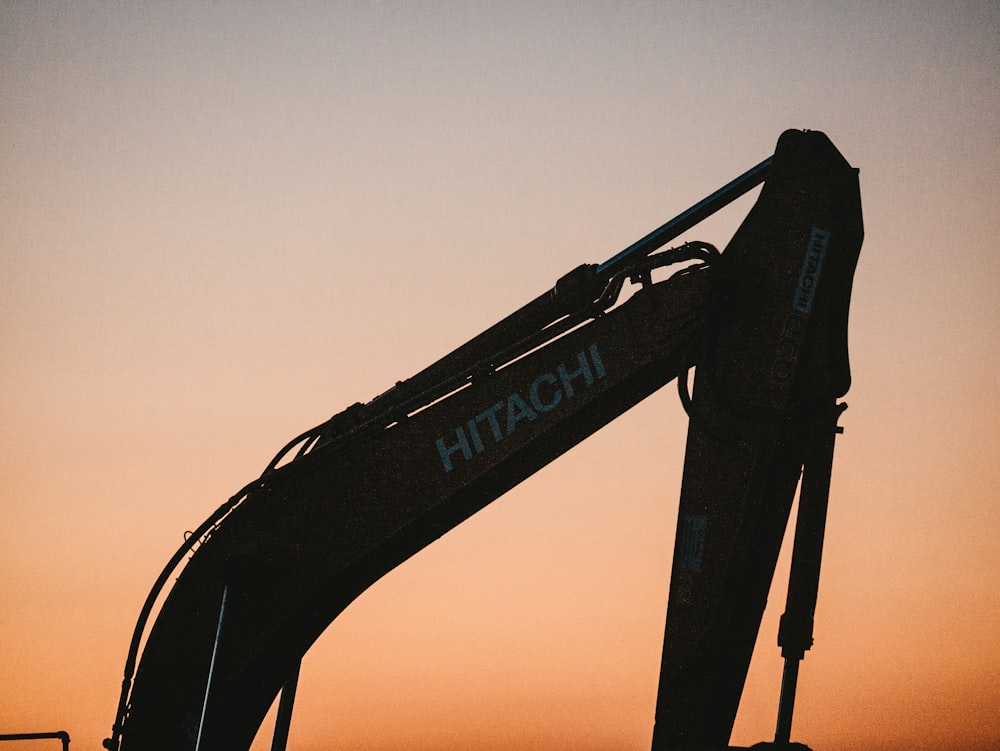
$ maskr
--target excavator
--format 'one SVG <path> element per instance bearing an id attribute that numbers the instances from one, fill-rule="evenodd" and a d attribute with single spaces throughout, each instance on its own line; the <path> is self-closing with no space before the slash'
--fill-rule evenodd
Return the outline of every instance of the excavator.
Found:
<path id="1" fill-rule="evenodd" d="M 366 403 L 357 403 L 291 440 L 257 478 L 224 503 L 191 534 L 166 565 L 143 605 L 131 643 L 108 751 L 247 751 L 274 701 L 278 701 L 272 749 L 285 748 L 301 658 L 333 620 L 379 578 L 674 379 L 689 420 L 652 739 L 653 751 L 727 749 L 786 527 L 798 497 L 787 602 L 777 635 L 785 664 L 774 739 L 760 747 L 790 748 L 791 722 L 800 661 L 811 645 L 835 437 L 850 381 L 847 334 L 850 293 L 863 236 L 858 174 L 822 131 L 790 130 L 780 134 L 773 155 L 603 263 L 575 267 L 545 292 L 449 354 Z M 704 241 L 673 242 L 712 214 L 759 186 L 756 201 L 722 252 Z"/>

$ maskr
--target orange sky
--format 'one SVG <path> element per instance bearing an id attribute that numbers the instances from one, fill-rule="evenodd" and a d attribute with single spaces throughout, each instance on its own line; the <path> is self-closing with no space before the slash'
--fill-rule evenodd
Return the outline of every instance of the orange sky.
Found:
<path id="1" fill-rule="evenodd" d="M 860 171 L 867 235 L 856 278 L 850 331 L 854 380 L 838 443 L 814 648 L 803 663 L 793 736 L 817 749 L 992 749 L 1000 745 L 999 442 L 1000 159 L 995 136 L 1000 114 L 1000 11 L 986 1 L 939 9 L 936 3 L 580 4 L 293 4 L 178 7 L 42 2 L 0 8 L 0 481 L 0 733 L 66 729 L 76 748 L 97 748 L 110 730 L 132 627 L 147 590 L 184 534 L 260 471 L 285 440 L 356 401 L 367 401 L 544 291 L 573 266 L 607 258 L 770 154 L 779 133 L 788 127 L 822 129 Z M 383 579 L 338 619 L 305 658 L 290 742 L 291 749 L 644 749 L 649 745 L 686 421 L 673 391 L 667 388 Z M 733 740 L 745 744 L 772 738 L 781 663 L 774 641 L 784 595 L 779 572 Z M 722 246 L 749 206 L 745 200 L 691 236 Z"/>

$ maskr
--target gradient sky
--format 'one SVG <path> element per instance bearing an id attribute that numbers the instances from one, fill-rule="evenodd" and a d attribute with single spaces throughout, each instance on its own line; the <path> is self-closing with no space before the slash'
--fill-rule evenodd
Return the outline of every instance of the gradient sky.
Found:
<path id="1" fill-rule="evenodd" d="M 837 451 L 814 648 L 803 663 L 793 736 L 820 751 L 843 749 L 994 749 L 1000 746 L 1000 438 L 1000 147 L 1000 11 L 995 3 L 203 3 L 4 3 L 0 7 L 0 718 L 0 733 L 66 729 L 76 749 L 96 749 L 111 730 L 131 628 L 153 579 L 188 531 L 261 470 L 284 441 L 356 401 L 367 401 L 539 294 L 579 263 L 602 261 L 770 154 L 781 130 L 823 129 L 860 172 L 867 234 L 856 278 L 850 331 L 854 379 Z M 304 661 L 290 749 L 643 749 L 649 746 L 686 421 L 672 389 L 664 390 L 383 579 L 331 626 Z M 779 571 L 733 740 L 747 744 L 773 737 L 781 661 L 773 640 L 785 596 Z M 691 236 L 723 246 L 749 206 L 745 200 Z"/>

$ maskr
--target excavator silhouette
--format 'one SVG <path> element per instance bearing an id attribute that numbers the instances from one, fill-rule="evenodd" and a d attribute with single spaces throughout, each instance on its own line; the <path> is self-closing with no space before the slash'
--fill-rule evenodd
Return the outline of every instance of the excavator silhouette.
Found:
<path id="1" fill-rule="evenodd" d="M 850 380 L 846 333 L 850 292 L 863 235 L 858 174 L 822 132 L 788 130 L 779 137 L 774 155 L 602 264 L 578 266 L 543 294 L 437 362 L 367 403 L 357 403 L 288 443 L 260 476 L 208 517 L 169 561 L 143 606 L 129 653 L 109 751 L 246 751 L 274 699 L 281 693 L 273 748 L 284 748 L 300 659 L 333 619 L 375 581 L 521 481 L 675 378 L 690 417 L 652 744 L 654 751 L 727 748 L 784 532 L 801 478 L 789 591 L 777 638 L 786 662 L 774 746 L 788 746 L 799 661 L 810 647 L 835 434 Z M 723 253 L 700 241 L 662 249 L 703 219 L 763 182 L 759 197 Z M 161 593 L 176 575 L 150 629 L 146 628 Z"/>

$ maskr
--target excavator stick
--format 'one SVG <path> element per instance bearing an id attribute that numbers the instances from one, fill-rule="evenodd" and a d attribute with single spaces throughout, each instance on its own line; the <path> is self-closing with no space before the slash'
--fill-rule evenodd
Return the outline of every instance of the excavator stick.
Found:
<path id="1" fill-rule="evenodd" d="M 812 430 L 804 461 L 785 611 L 781 618 L 777 642 L 785 660 L 775 733 L 775 744 L 787 744 L 790 740 L 792 717 L 800 662 L 813 643 L 814 617 L 818 594 L 819 577 L 832 471 L 835 437 L 841 430 L 836 424 L 847 404 L 831 404 L 829 409 L 816 412 L 817 423 Z"/>
<path id="2" fill-rule="evenodd" d="M 722 299 L 706 334 L 696 370 L 676 536 L 653 743 L 654 751 L 727 748 L 801 470 L 810 458 L 805 448 L 816 444 L 817 425 L 827 425 L 832 403 L 847 391 L 850 381 L 846 334 L 851 285 L 863 235 L 857 174 L 822 133 L 788 131 L 779 139 L 769 177 L 756 203 L 715 266 Z"/>

